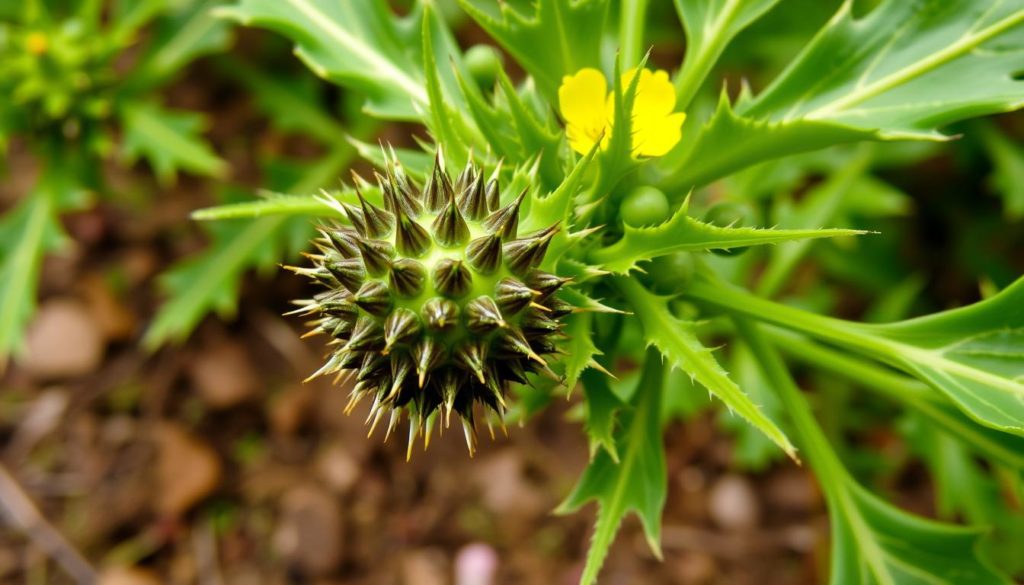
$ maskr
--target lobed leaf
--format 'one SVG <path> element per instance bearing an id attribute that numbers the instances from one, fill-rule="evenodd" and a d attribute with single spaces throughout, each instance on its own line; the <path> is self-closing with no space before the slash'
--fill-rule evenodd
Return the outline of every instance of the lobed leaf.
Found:
<path id="1" fill-rule="evenodd" d="M 995 463 L 1024 472 L 1024 438 L 980 425 L 926 384 L 856 355 L 819 344 L 798 335 L 780 330 L 768 332 L 773 344 L 788 355 L 811 367 L 829 372 L 852 382 L 858 386 L 902 404 L 910 411 L 926 419 L 930 427 L 955 437 L 962 444 Z"/>
<path id="2" fill-rule="evenodd" d="M 809 239 L 863 234 L 863 231 L 846 229 L 791 230 L 742 227 L 722 227 L 702 222 L 687 215 L 688 200 L 665 222 L 656 226 L 638 228 L 625 225 L 623 237 L 613 244 L 593 251 L 591 257 L 594 263 L 604 270 L 619 274 L 625 274 L 637 268 L 639 262 L 678 251 L 702 251 L 714 249 L 725 249 Z"/>
<path id="3" fill-rule="evenodd" d="M 583 388 L 586 399 L 585 404 L 585 421 L 584 425 L 589 440 L 591 460 L 597 455 L 599 449 L 603 449 L 616 465 L 620 462 L 617 446 L 614 435 L 617 414 L 625 405 L 610 387 L 607 374 L 593 370 L 582 371 Z"/>
<path id="4" fill-rule="evenodd" d="M 567 317 L 565 331 L 568 336 L 566 347 L 568 354 L 561 360 L 565 367 L 565 386 L 571 392 L 575 387 L 584 371 L 594 367 L 601 368 L 595 358 L 603 353 L 594 345 L 592 328 L 593 312 L 580 312 Z"/>
<path id="5" fill-rule="evenodd" d="M 173 181 L 178 171 L 185 171 L 201 175 L 222 176 L 226 170 L 226 163 L 218 157 L 199 135 L 204 125 L 203 117 L 197 113 L 168 110 L 153 102 L 128 102 L 121 108 L 121 115 L 124 135 L 122 146 L 123 156 L 130 162 L 144 157 L 150 164 L 160 182 L 166 184 Z"/>
<path id="6" fill-rule="evenodd" d="M 880 584 L 921 583 L 957 585 L 1010 583 L 1009 579 L 998 573 L 978 555 L 978 549 L 984 530 L 941 523 L 915 516 L 901 510 L 876 497 L 848 478 L 830 501 L 833 547 L 830 583 L 837 585 L 849 583 Z"/>
<path id="7" fill-rule="evenodd" d="M 864 324 L 855 328 L 885 341 L 882 357 L 941 391 L 981 422 L 1024 436 L 1024 277 L 995 296 L 966 307 L 906 321 L 880 325 Z"/>
<path id="8" fill-rule="evenodd" d="M 632 510 L 640 518 L 649 545 L 656 555 L 660 557 L 660 539 L 661 515 L 667 492 L 667 474 L 659 421 L 664 369 L 657 352 L 648 351 L 638 389 L 632 401 L 632 408 L 622 414 L 620 431 L 616 438 L 617 463 L 607 450 L 600 450 L 589 464 L 573 491 L 559 507 L 557 512 L 562 514 L 574 512 L 591 500 L 598 502 L 598 513 L 593 536 L 580 583 L 586 585 L 594 583 L 623 518 Z"/>
<path id="9" fill-rule="evenodd" d="M 303 198 L 279 197 L 263 202 L 248 202 L 240 208 L 227 207 L 227 217 L 257 217 L 250 221 L 237 220 L 210 224 L 212 243 L 200 254 L 179 262 L 161 276 L 160 284 L 168 296 L 144 335 L 143 344 L 151 350 L 167 342 L 182 342 L 208 312 L 215 312 L 224 318 L 234 316 L 242 276 L 252 267 L 267 269 L 306 246 L 312 231 L 312 224 L 307 216 L 273 215 L 259 218 L 260 214 L 280 211 L 282 201 L 306 204 L 305 210 L 309 210 L 310 201 Z M 310 191 L 333 180 L 348 163 L 355 152 L 352 148 L 342 147 L 295 179 L 292 186 L 297 191 Z M 210 211 L 205 218 L 211 219 L 218 214 Z M 253 205 L 259 210 L 254 214 Z"/>
<path id="10" fill-rule="evenodd" d="M 1024 45 L 1024 5 L 1011 1 L 977 2 L 973 0 L 886 0 L 863 17 L 854 17 L 852 0 L 846 0 L 838 12 L 777 80 L 741 111 L 750 117 L 784 122 L 799 119 L 836 123 L 878 133 L 879 138 L 943 138 L 936 129 L 958 120 L 1016 109 L 1024 105 L 1024 81 L 1016 78 Z"/>
<path id="11" fill-rule="evenodd" d="M 318 76 L 362 92 L 368 97 L 366 110 L 377 118 L 401 120 L 421 120 L 429 105 L 421 59 L 407 47 L 420 47 L 418 14 L 413 14 L 403 19 L 391 13 L 386 3 L 378 0 L 240 0 L 237 4 L 220 10 L 220 14 L 246 25 L 267 28 L 289 37 L 296 43 L 296 53 Z"/>
<path id="12" fill-rule="evenodd" d="M 697 337 L 694 323 L 681 320 L 673 315 L 668 305 L 668 298 L 658 296 L 648 291 L 633 278 L 620 277 L 615 280 L 617 286 L 640 321 L 648 344 L 655 346 L 672 366 L 684 371 L 722 401 L 734 412 L 763 433 L 791 457 L 795 458 L 795 449 L 781 429 L 729 377 L 716 360 L 711 350 L 703 345 Z"/>
<path id="13" fill-rule="evenodd" d="M 744 92 L 733 109 L 724 93 L 715 113 L 699 133 L 691 134 L 676 151 L 659 162 L 663 189 L 685 189 L 704 184 L 760 161 L 859 140 L 945 139 L 938 129 L 960 120 L 1024 107 L 1024 80 L 1019 79 L 1020 55 L 1024 48 L 1024 10 L 1019 3 L 1002 0 L 987 3 L 970 0 L 885 0 L 860 19 L 853 16 L 853 0 L 846 0 L 837 13 L 781 75 L 755 99 Z"/>

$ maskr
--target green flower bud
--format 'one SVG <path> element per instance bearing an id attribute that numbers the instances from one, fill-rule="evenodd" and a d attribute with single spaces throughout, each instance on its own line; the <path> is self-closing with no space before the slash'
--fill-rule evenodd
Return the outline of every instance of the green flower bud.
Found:
<path id="1" fill-rule="evenodd" d="M 501 53 L 492 46 L 480 44 L 471 47 L 464 55 L 464 63 L 471 76 L 480 88 L 487 90 L 495 85 L 499 72 L 503 66 L 503 59 Z"/>
<path id="2" fill-rule="evenodd" d="M 668 200 L 663 192 L 654 187 L 645 185 L 635 188 L 623 199 L 620 209 L 622 219 L 625 224 L 632 227 L 645 227 L 660 224 L 670 217 L 670 208 Z"/>

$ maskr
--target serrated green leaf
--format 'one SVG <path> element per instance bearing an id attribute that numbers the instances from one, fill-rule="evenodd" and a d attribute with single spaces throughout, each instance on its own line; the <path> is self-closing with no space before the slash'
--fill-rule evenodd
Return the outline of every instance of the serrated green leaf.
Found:
<path id="1" fill-rule="evenodd" d="M 565 346 L 568 353 L 561 361 L 565 364 L 565 386 L 571 392 L 575 387 L 582 373 L 587 369 L 596 366 L 595 357 L 603 354 L 595 345 L 592 338 L 592 327 L 593 313 L 577 313 L 566 317 L 565 333 L 569 336 Z"/>
<path id="2" fill-rule="evenodd" d="M 865 140 L 944 139 L 937 129 L 956 121 L 1020 108 L 1024 103 L 1024 81 L 1015 77 L 1024 43 L 1024 8 L 1013 2 L 978 3 L 973 0 L 886 0 L 860 19 L 853 18 L 853 2 L 849 0 L 772 85 L 754 99 L 744 92 L 734 109 L 723 92 L 717 111 L 699 132 L 684 134 L 683 144 L 660 162 L 662 188 L 676 190 L 703 185 L 737 170 L 770 159 L 842 143 Z"/>
<path id="3" fill-rule="evenodd" d="M 177 264 L 161 276 L 160 285 L 169 295 L 169 300 L 164 303 L 143 338 L 143 345 L 152 350 L 167 342 L 182 343 L 208 312 L 213 312 L 225 319 L 234 317 L 243 272 L 255 266 L 265 268 L 275 265 L 286 254 L 280 246 L 283 233 L 287 231 L 288 218 L 284 216 L 272 216 L 251 221 L 212 224 L 210 246 L 201 254 Z"/>
<path id="4" fill-rule="evenodd" d="M 554 263 L 571 244 L 568 232 L 573 222 L 573 213 L 577 196 L 583 185 L 586 173 L 597 152 L 596 146 L 590 153 L 578 160 L 573 168 L 557 188 L 542 197 L 542 189 L 530 189 L 524 207 L 526 212 L 521 221 L 521 228 L 524 233 L 541 230 L 557 224 L 564 228 L 555 236 L 549 247 L 549 252 L 545 259 L 549 265 Z"/>
<path id="5" fill-rule="evenodd" d="M 684 62 L 675 81 L 677 92 L 677 105 L 685 110 L 724 50 L 736 35 L 776 5 L 779 0 L 727 0 L 719 2 L 709 2 L 705 0 L 675 0 L 676 9 L 684 26 L 687 42 L 687 49 Z"/>
<path id="6" fill-rule="evenodd" d="M 573 491 L 559 507 L 557 513 L 571 513 L 594 499 L 598 504 L 598 515 L 583 574 L 580 581 L 581 585 L 589 585 L 594 583 L 623 518 L 632 510 L 640 517 L 649 546 L 660 557 L 660 539 L 661 515 L 667 493 L 667 482 L 664 449 L 661 437 L 659 420 L 664 368 L 656 351 L 648 351 L 639 387 L 632 401 L 632 408 L 621 415 L 621 431 L 617 435 L 617 450 L 620 456 L 617 464 L 606 450 L 600 450 L 590 463 Z"/>
<path id="7" fill-rule="evenodd" d="M 779 243 L 798 240 L 863 234 L 863 231 L 844 229 L 798 230 L 770 229 L 743 227 L 722 227 L 702 222 L 687 215 L 688 207 L 685 202 L 668 220 L 658 226 L 639 228 L 625 225 L 623 237 L 614 244 L 592 251 L 591 258 L 600 268 L 618 274 L 625 274 L 636 268 L 638 262 L 678 251 L 700 251 Z"/>
<path id="8" fill-rule="evenodd" d="M 740 417 L 727 412 L 722 412 L 718 419 L 718 423 L 732 434 L 734 441 L 732 455 L 733 464 L 740 469 L 751 471 L 763 471 L 770 465 L 780 459 L 781 454 L 774 443 L 763 433 Z M 778 399 L 772 392 L 748 346 L 740 340 L 736 340 L 732 345 L 727 368 L 738 386 L 744 390 L 763 412 L 773 420 L 781 420 L 783 416 L 783 409 Z"/>
<path id="9" fill-rule="evenodd" d="M 941 138 L 936 129 L 955 121 L 1020 108 L 1024 103 L 1024 81 L 1014 77 L 1020 67 L 1020 52 L 1024 47 L 1024 7 L 1013 1 L 977 2 L 973 0 L 924 0 L 917 2 L 886 0 L 863 17 L 855 18 L 852 1 L 846 1 L 834 17 L 777 80 L 742 110 L 745 115 L 758 119 L 784 121 L 800 119 L 841 124 L 878 133 L 880 138 Z"/>
<path id="10" fill-rule="evenodd" d="M 363 92 L 368 98 L 366 110 L 374 116 L 386 119 L 421 120 L 429 107 L 421 56 L 408 47 L 420 47 L 420 22 L 418 12 L 403 19 L 391 13 L 387 3 L 373 0 L 241 0 L 235 5 L 218 12 L 245 25 L 267 28 L 289 37 L 296 43 L 296 53 L 317 75 L 339 84 Z"/>
<path id="11" fill-rule="evenodd" d="M 834 123 L 801 119 L 778 121 L 748 117 L 737 114 L 724 90 L 720 95 L 717 107 L 709 120 L 697 130 L 695 120 L 688 122 L 690 131 L 684 131 L 681 144 L 655 164 L 660 176 L 657 183 L 667 192 L 685 192 L 692 188 L 701 186 L 753 165 L 788 155 L 818 150 L 832 145 L 872 139 L 874 135 L 870 132 Z"/>
<path id="12" fill-rule="evenodd" d="M 835 172 L 822 183 L 811 188 L 801 199 L 798 205 L 783 208 L 778 215 L 780 224 L 787 228 L 812 228 L 818 225 L 835 224 L 843 203 L 847 198 L 855 198 L 860 194 L 853 190 L 867 171 L 871 157 L 869 152 L 861 152 L 855 159 Z M 806 240 L 796 242 L 784 243 L 770 250 L 770 260 L 758 285 L 758 293 L 764 296 L 773 296 L 783 285 L 796 266 L 805 256 L 813 242 Z"/>
<path id="13" fill-rule="evenodd" d="M 582 371 L 582 380 L 584 392 L 586 398 L 585 407 L 586 415 L 584 425 L 589 440 L 591 460 L 595 457 L 599 449 L 603 449 L 611 459 L 613 463 L 619 464 L 618 450 L 614 436 L 617 414 L 625 405 L 609 386 L 607 374 L 593 370 Z"/>
<path id="14" fill-rule="evenodd" d="M 719 364 L 710 350 L 701 343 L 695 332 L 695 324 L 678 319 L 672 313 L 668 305 L 668 299 L 649 292 L 633 278 L 617 277 L 615 282 L 642 325 L 647 343 L 656 347 L 672 366 L 685 371 L 717 397 L 736 414 L 761 431 L 791 457 L 795 458 L 795 449 L 781 429 L 729 377 Z"/>
<path id="15" fill-rule="evenodd" d="M 1024 277 L 994 297 L 966 307 L 915 319 L 888 324 L 861 324 L 820 316 L 766 300 L 704 275 L 689 287 L 685 293 L 705 303 L 798 331 L 865 354 L 896 367 L 923 381 L 949 398 L 965 413 L 980 424 L 1024 437 Z"/>
<path id="16" fill-rule="evenodd" d="M 601 43 L 609 6 L 608 0 L 540 0 L 532 5 L 529 15 L 525 14 L 504 1 L 486 0 L 459 0 L 460 6 L 531 74 L 542 92 L 550 103 L 557 103 L 557 91 L 563 76 L 572 74 L 585 67 L 600 68 Z"/>
<path id="17" fill-rule="evenodd" d="M 142 157 L 150 163 L 158 179 L 165 184 L 174 180 L 178 171 L 184 171 L 202 175 L 219 176 L 225 172 L 225 164 L 199 135 L 205 125 L 203 117 L 198 113 L 168 110 L 153 102 L 128 102 L 121 110 L 122 126 L 124 131 L 122 149 L 123 155 L 130 163 Z"/>

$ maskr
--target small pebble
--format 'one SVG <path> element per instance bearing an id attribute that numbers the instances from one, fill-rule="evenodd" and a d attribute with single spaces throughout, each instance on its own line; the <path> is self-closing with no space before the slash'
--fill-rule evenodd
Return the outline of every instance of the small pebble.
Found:
<path id="1" fill-rule="evenodd" d="M 160 585 L 162 582 L 152 570 L 135 567 L 111 567 L 102 571 L 97 585 Z"/>
<path id="2" fill-rule="evenodd" d="M 261 386 L 261 382 L 257 377 L 250 359 L 241 345 L 224 341 L 205 345 L 200 352 L 194 355 L 189 367 L 189 373 L 196 390 L 205 403 L 210 407 L 216 409 L 228 408 L 239 404 L 254 396 Z"/>
<path id="3" fill-rule="evenodd" d="M 156 438 L 158 451 L 156 509 L 161 514 L 172 517 L 179 517 L 215 490 L 220 482 L 222 471 L 221 463 L 217 455 L 211 447 L 176 424 L 164 423 L 157 429 Z"/>
<path id="4" fill-rule="evenodd" d="M 99 326 L 84 304 L 74 299 L 54 299 L 44 303 L 35 316 L 27 332 L 25 355 L 19 362 L 35 378 L 45 380 L 76 377 L 94 372 L 101 363 L 105 349 L 103 335 Z"/>
<path id="5" fill-rule="evenodd" d="M 457 553 L 455 561 L 455 585 L 493 585 L 499 562 L 498 554 L 491 546 L 481 543 L 474 543 L 463 547 Z"/>
<path id="6" fill-rule="evenodd" d="M 360 468 L 359 463 L 346 447 L 339 443 L 335 443 L 324 450 L 318 457 L 316 467 L 319 476 L 330 489 L 337 493 L 345 493 L 354 485 L 359 476 Z"/>
<path id="7" fill-rule="evenodd" d="M 342 510 L 336 498 L 324 489 L 314 484 L 303 484 L 289 489 L 282 498 L 279 523 L 273 538 L 275 548 L 295 569 L 308 576 L 319 576 L 331 572 L 338 566 L 342 557 L 343 537 Z"/>
<path id="8" fill-rule="evenodd" d="M 717 479 L 710 488 L 708 498 L 709 516 L 719 526 L 727 530 L 743 531 L 752 529 L 756 527 L 760 518 L 760 508 L 756 494 L 748 479 L 739 475 L 728 474 Z"/>

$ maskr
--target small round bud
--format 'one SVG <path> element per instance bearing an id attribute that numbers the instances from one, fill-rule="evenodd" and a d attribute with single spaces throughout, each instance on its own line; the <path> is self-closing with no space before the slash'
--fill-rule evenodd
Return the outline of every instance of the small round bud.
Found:
<path id="1" fill-rule="evenodd" d="M 647 274 L 642 278 L 656 293 L 666 295 L 682 293 L 693 277 L 697 268 L 691 252 L 676 252 L 667 255 L 654 258 L 644 269 Z"/>
<path id="2" fill-rule="evenodd" d="M 503 57 L 497 49 L 489 45 L 479 44 L 471 47 L 464 56 L 464 62 L 466 67 L 473 79 L 481 89 L 488 90 L 494 87 L 497 80 L 498 73 L 503 67 Z"/>
<path id="3" fill-rule="evenodd" d="M 645 185 L 635 188 L 624 198 L 620 208 L 620 212 L 623 222 L 630 227 L 646 227 L 660 224 L 670 217 L 670 208 L 668 200 L 663 192 L 654 187 Z"/>

